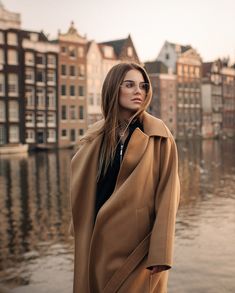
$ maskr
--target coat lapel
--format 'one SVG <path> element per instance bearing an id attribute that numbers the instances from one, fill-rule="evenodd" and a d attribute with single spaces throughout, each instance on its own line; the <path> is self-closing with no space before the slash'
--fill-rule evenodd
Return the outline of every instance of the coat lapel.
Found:
<path id="1" fill-rule="evenodd" d="M 148 136 L 142 132 L 139 128 L 136 128 L 132 135 L 127 147 L 120 169 L 115 188 L 115 190 L 119 188 L 123 183 L 130 175 L 137 165 L 141 159 L 146 149 L 149 140 L 149 136 Z"/>

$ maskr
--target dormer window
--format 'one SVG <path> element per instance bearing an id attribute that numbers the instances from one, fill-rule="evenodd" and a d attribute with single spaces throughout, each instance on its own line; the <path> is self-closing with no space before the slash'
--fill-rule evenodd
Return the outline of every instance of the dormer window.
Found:
<path id="1" fill-rule="evenodd" d="M 109 46 L 105 46 L 103 49 L 104 55 L 106 58 L 112 58 L 113 56 L 113 48 Z"/>
<path id="2" fill-rule="evenodd" d="M 127 55 L 130 57 L 134 56 L 133 55 L 133 49 L 130 45 L 127 49 Z"/>

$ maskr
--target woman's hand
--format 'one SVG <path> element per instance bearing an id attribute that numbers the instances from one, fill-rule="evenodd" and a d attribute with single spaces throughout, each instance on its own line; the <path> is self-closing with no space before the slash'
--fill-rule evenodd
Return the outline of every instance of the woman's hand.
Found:
<path id="1" fill-rule="evenodd" d="M 170 267 L 163 265 L 155 265 L 157 266 L 153 266 L 150 273 L 152 275 L 156 273 L 159 273 L 163 271 L 168 269 Z"/>

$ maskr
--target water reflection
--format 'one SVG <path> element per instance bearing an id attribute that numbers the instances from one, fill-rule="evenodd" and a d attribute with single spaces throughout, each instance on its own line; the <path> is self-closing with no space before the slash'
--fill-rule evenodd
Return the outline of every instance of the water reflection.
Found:
<path id="1" fill-rule="evenodd" d="M 60 152 L 52 152 L 31 154 L 23 158 L 18 156 L 2 157 L 0 161 L 0 182 L 1 186 L 0 209 L 1 212 L 0 217 L 1 228 L 0 237 L 0 272 L 1 280 L 8 283 L 12 286 L 28 283 L 29 280 L 22 278 L 18 273 L 29 259 L 40 257 L 46 253 L 52 243 L 63 243 L 71 245 L 68 233 L 69 209 L 68 205 L 69 175 L 71 155 L 71 151 L 62 151 Z"/>
<path id="2" fill-rule="evenodd" d="M 69 212 L 69 185 L 70 163 L 72 152 L 68 150 L 34 153 L 24 156 L 5 156 L 0 158 L 0 184 L 1 188 L 0 205 L 0 282 L 10 288 L 15 288 L 12 292 L 33 292 L 37 293 L 48 292 L 71 292 L 72 282 L 73 259 L 72 255 L 73 247 L 72 240 L 68 234 Z M 235 240 L 235 215 L 234 211 L 235 203 L 235 156 L 234 151 L 235 145 L 234 141 L 214 141 L 209 140 L 201 142 L 179 142 L 178 146 L 180 161 L 181 199 L 176 228 L 176 244 L 175 267 L 170 276 L 169 293 L 228 292 L 235 292 L 235 287 L 233 283 L 235 256 L 234 246 Z"/>

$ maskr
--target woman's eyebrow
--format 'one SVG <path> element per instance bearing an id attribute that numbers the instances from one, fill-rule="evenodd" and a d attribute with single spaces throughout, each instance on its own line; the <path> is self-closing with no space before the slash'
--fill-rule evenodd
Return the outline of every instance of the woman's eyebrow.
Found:
<path id="1" fill-rule="evenodd" d="M 131 80 L 125 80 L 122 82 L 135 82 L 137 81 Z M 145 81 L 140 81 L 140 83 L 145 83 Z"/>

